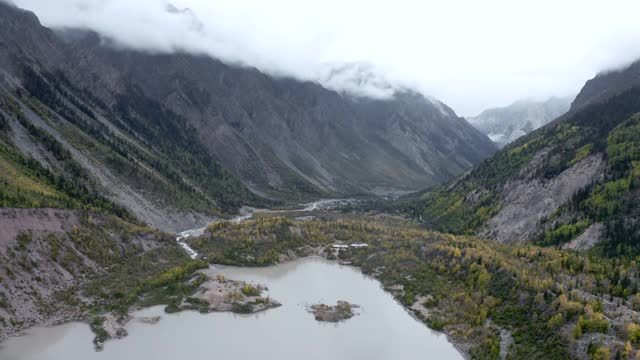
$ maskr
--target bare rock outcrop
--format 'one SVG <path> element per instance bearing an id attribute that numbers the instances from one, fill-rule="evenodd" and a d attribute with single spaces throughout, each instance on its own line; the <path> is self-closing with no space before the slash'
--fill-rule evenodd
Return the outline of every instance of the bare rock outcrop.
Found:
<path id="1" fill-rule="evenodd" d="M 594 154 L 570 167 L 554 178 L 549 180 L 537 178 L 521 178 L 508 182 L 502 191 L 501 210 L 492 218 L 488 222 L 479 233 L 480 237 L 490 238 L 502 243 L 522 243 L 528 241 L 535 235 L 540 221 L 548 216 L 565 203 L 579 190 L 593 183 L 602 177 L 606 164 L 602 154 Z"/>
<path id="2" fill-rule="evenodd" d="M 587 250 L 594 246 L 604 238 L 605 234 L 605 226 L 601 223 L 595 223 L 590 226 L 586 229 L 584 233 L 580 235 L 571 241 L 563 245 L 563 249 L 578 250 L 578 251 Z"/>

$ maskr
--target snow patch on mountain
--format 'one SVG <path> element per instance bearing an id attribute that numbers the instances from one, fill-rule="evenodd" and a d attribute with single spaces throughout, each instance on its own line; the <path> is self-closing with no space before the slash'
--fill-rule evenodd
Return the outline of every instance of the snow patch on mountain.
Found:
<path id="1" fill-rule="evenodd" d="M 505 107 L 489 109 L 484 111 L 479 115 L 474 117 L 469 117 L 467 120 L 474 126 L 489 137 L 490 139 L 501 147 L 538 128 L 545 125 L 568 111 L 575 96 L 569 96 L 567 97 L 552 97 L 543 101 L 533 100 L 519 100 L 510 105 Z"/>

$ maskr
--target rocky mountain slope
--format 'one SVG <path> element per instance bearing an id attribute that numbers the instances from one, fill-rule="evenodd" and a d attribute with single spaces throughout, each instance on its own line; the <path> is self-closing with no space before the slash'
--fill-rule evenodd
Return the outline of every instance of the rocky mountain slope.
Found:
<path id="1" fill-rule="evenodd" d="M 89 196 L 116 204 L 137 218 L 157 228 L 168 230 L 183 229 L 201 225 L 211 218 L 224 212 L 235 212 L 239 206 L 256 201 L 255 197 L 235 178 L 225 171 L 197 140 L 196 130 L 188 125 L 184 118 L 166 109 L 151 99 L 133 94 L 127 100 L 108 106 L 99 97 L 77 87 L 69 73 L 79 74 L 81 57 L 64 43 L 50 30 L 41 26 L 35 15 L 0 3 L 0 113 L 4 129 L 1 140 L 4 174 L 19 173 L 28 178 L 36 171 L 53 180 L 48 183 L 59 191 L 69 187 L 77 190 L 72 194 L 67 192 L 69 203 L 52 202 L 59 207 L 95 206 L 81 202 Z M 3 176 L 5 181 L 0 198 L 4 200 L 2 206 L 38 207 L 51 206 L 48 202 L 25 202 L 23 198 L 26 184 L 14 176 Z M 32 187 L 33 198 L 41 198 L 42 187 Z"/>
<path id="2" fill-rule="evenodd" d="M 268 76 L 254 69 L 232 67 L 211 58 L 180 54 L 160 55 L 110 49 L 94 34 L 76 35 L 69 44 L 82 55 L 83 71 L 68 73 L 74 84 L 95 94 L 108 104 L 118 104 L 119 99 L 143 96 L 165 105 L 167 109 L 185 118 L 188 124 L 197 130 L 200 141 L 222 165 L 256 192 L 278 197 L 295 197 L 302 193 L 324 196 L 383 191 L 390 188 L 408 190 L 437 184 L 463 172 L 493 152 L 494 146 L 444 104 L 409 91 L 398 91 L 392 99 L 376 99 L 345 94 L 324 88 L 318 84 Z"/>
<path id="3" fill-rule="evenodd" d="M 600 73 L 592 79 L 587 82 L 575 99 L 571 107 L 571 112 L 576 111 L 589 105 L 600 102 L 619 94 L 636 86 L 640 83 L 640 60 L 637 60 L 632 63 L 622 68 L 605 71 Z"/>
<path id="4" fill-rule="evenodd" d="M 637 205 L 640 195 L 637 189 L 640 182 L 640 81 L 630 84 L 625 81 L 625 90 L 620 90 L 618 78 L 633 79 L 637 68 L 635 64 L 625 70 L 598 76 L 586 84 L 569 113 L 507 146 L 467 174 L 439 190 L 423 193 L 410 209 L 430 227 L 456 233 L 471 233 L 506 243 L 536 242 L 540 244 L 585 249 L 598 244 L 597 248 L 609 254 L 636 253 L 640 232 Z"/>
<path id="5" fill-rule="evenodd" d="M 468 121 L 486 135 L 500 147 L 504 147 L 506 145 L 555 119 L 569 110 L 573 97 L 552 97 L 544 101 L 528 100 L 523 100 L 517 101 L 508 106 L 499 108 L 487 109 L 477 116 L 467 118 Z"/>
<path id="6" fill-rule="evenodd" d="M 209 57 L 180 54 L 151 54 L 115 48 L 95 33 L 71 30 L 55 32 L 41 26 L 33 14 L 3 4 L 0 22 L 2 93 L 15 106 L 4 110 L 13 130 L 12 141 L 23 153 L 33 145 L 22 143 L 29 138 L 18 136 L 30 123 L 50 135 L 85 169 L 97 192 L 128 209 L 134 215 L 153 226 L 169 229 L 183 228 L 221 212 L 234 211 L 239 205 L 259 201 L 248 189 L 267 198 L 298 200 L 305 198 L 424 188 L 448 180 L 464 171 L 495 151 L 494 145 L 444 104 L 409 91 L 398 91 L 393 98 L 375 99 L 342 94 L 322 87 L 318 84 L 268 76 L 254 69 L 229 66 Z M 26 124 L 18 126 L 20 115 Z M 32 151 L 26 154 L 40 160 Z"/>
<path id="7" fill-rule="evenodd" d="M 137 225 L 129 223 L 111 215 L 77 210 L 51 209 L 12 209 L 2 208 L 0 212 L 0 292 L 0 341 L 36 324 L 51 325 L 58 321 L 87 318 L 89 309 L 109 302 L 127 293 L 140 284 L 141 280 L 188 261 L 188 257 L 171 236 Z"/>

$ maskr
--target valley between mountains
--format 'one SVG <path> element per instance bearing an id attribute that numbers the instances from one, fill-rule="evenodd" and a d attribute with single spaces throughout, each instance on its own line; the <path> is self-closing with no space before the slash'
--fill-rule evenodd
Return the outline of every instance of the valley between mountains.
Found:
<path id="1" fill-rule="evenodd" d="M 322 357 L 355 358 L 376 351 L 382 358 L 427 356 L 433 348 L 443 358 L 494 359 L 639 359 L 640 350 L 640 60 L 615 71 L 597 73 L 575 97 L 521 102 L 465 119 L 441 101 L 405 87 L 393 88 L 393 96 L 378 98 L 336 90 L 317 82 L 269 75 L 257 69 L 185 52 L 155 53 L 116 46 L 114 39 L 86 29 L 44 27 L 34 13 L 0 1 L 0 342 L 0 357 L 27 359 L 28 340 L 38 338 L 29 332 L 49 331 L 80 322 L 91 330 L 91 351 L 69 347 L 76 358 L 114 356 L 137 340 L 140 322 L 163 329 L 187 326 L 175 319 L 189 319 L 194 340 L 200 327 L 219 332 L 217 339 L 227 339 L 215 320 L 239 331 L 238 340 L 251 345 L 249 334 L 287 320 L 330 342 L 357 334 L 352 353 L 335 345 Z M 332 327 L 318 325 L 301 303 L 309 300 L 314 306 L 359 304 L 365 303 Z M 375 76 L 367 66 L 354 64 L 334 69 L 336 78 L 354 72 L 365 78 Z M 261 345 L 293 357 L 294 350 L 260 338 Z M 241 353 L 202 353 L 206 356 L 237 356 Z M 289 333 L 304 343 L 305 333 Z"/>

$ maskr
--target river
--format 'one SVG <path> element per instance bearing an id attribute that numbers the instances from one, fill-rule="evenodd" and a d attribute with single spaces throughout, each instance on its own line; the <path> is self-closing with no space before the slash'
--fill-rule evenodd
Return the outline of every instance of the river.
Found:
<path id="1" fill-rule="evenodd" d="M 358 200 L 353 199 L 322 199 L 310 203 L 300 204 L 301 207 L 296 209 L 286 210 L 258 209 L 250 207 L 241 207 L 239 215 L 229 220 L 217 220 L 220 221 L 229 221 L 235 223 L 239 223 L 252 218 L 254 213 L 268 213 L 291 212 L 311 212 L 321 210 L 329 210 L 334 208 L 351 204 Z M 206 226 L 204 227 L 196 228 L 183 231 L 176 234 L 176 241 L 192 259 L 196 259 L 199 255 L 194 249 L 189 246 L 185 240 L 191 237 L 197 237 L 202 235 L 206 231 Z"/>
<path id="2" fill-rule="evenodd" d="M 95 360 L 109 359 L 128 360 L 150 359 L 165 360 L 188 359 L 269 359 L 285 360 L 346 359 L 360 360 L 407 359 L 463 359 L 444 335 L 432 331 L 411 316 L 380 286 L 379 282 L 362 274 L 358 269 L 315 257 L 265 268 L 217 267 L 207 270 L 214 274 L 222 273 L 227 278 L 261 283 L 268 286 L 270 296 L 282 303 L 281 307 L 250 315 L 223 313 L 200 314 L 195 312 L 184 312 L 176 314 L 164 314 L 161 306 L 145 309 L 135 314 L 136 318 L 127 325 L 129 336 L 123 339 L 108 341 L 103 352 L 94 352 L 92 341 L 93 335 L 85 323 L 71 323 L 51 328 L 32 328 L 26 336 L 10 339 L 0 347 L 0 360 Z M 336 300 L 343 300 L 360 305 L 359 315 L 339 323 L 318 323 L 306 309 L 308 305 L 319 303 L 335 304 Z M 140 321 L 139 316 L 162 316 L 157 324 L 147 324 Z"/>

